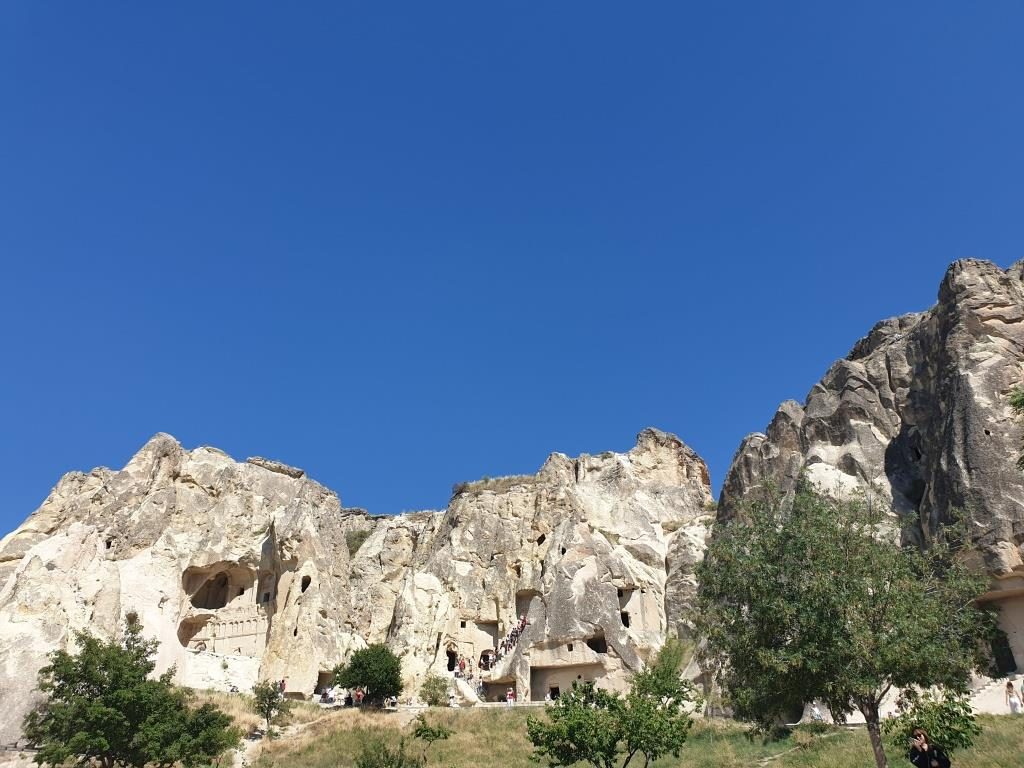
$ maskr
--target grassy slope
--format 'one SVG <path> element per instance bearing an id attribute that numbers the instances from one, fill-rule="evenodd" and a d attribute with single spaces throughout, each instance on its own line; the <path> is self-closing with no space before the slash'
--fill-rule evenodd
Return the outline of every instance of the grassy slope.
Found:
<path id="1" fill-rule="evenodd" d="M 767 756 L 780 756 L 769 764 L 773 768 L 866 768 L 874 764 L 866 734 L 862 729 L 816 738 L 806 748 L 796 749 L 792 738 L 767 743 L 760 738 L 749 738 L 743 728 L 733 724 L 700 722 L 679 758 L 662 759 L 656 766 L 691 766 L 695 768 L 748 768 Z M 449 741 L 436 743 L 430 751 L 428 765 L 457 768 L 535 768 L 543 763 L 530 762 L 531 749 L 524 730 L 528 711 L 495 709 L 454 711 L 436 708 L 429 713 L 430 722 L 441 721 L 457 732 Z M 421 746 L 410 737 L 409 728 L 399 728 L 397 715 L 385 713 L 368 714 L 352 711 L 339 713 L 312 724 L 294 738 L 267 744 L 255 768 L 342 768 L 352 765 L 363 744 L 376 738 L 395 745 L 403 734 L 416 750 Z M 985 730 L 973 750 L 953 755 L 955 768 L 1021 768 L 1024 764 L 1024 718 L 984 716 L 980 719 Z M 911 765 L 894 749 L 889 754 L 892 767 Z"/>

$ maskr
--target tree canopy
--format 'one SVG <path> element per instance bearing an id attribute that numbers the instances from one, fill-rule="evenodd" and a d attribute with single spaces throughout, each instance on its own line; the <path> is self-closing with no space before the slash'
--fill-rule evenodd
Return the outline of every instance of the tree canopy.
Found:
<path id="1" fill-rule="evenodd" d="M 278 683 L 273 681 L 260 681 L 254 685 L 253 690 L 254 697 L 252 701 L 253 710 L 265 719 L 267 733 L 271 733 L 271 726 L 274 721 L 284 717 L 291 708 L 291 702 L 286 699 Z"/>
<path id="2" fill-rule="evenodd" d="M 339 666 L 335 671 L 335 683 L 350 689 L 359 687 L 364 689 L 367 702 L 381 706 L 386 698 L 399 695 L 402 689 L 401 668 L 401 661 L 385 644 L 375 644 L 354 652 L 346 665 Z"/>
<path id="3" fill-rule="evenodd" d="M 864 715 L 879 768 L 887 764 L 879 729 L 879 705 L 891 688 L 942 686 L 955 690 L 964 688 L 972 671 L 987 661 L 982 650 L 995 633 L 994 613 L 974 601 L 985 590 L 985 579 L 969 571 L 941 534 L 927 551 L 896 544 L 892 520 L 868 498 L 849 501 L 833 500 L 801 481 L 790 504 L 770 495 L 718 527 L 699 570 L 698 629 L 705 639 L 704 665 L 716 671 L 736 715 L 766 725 L 816 699 L 824 700 L 839 719 L 856 708 Z"/>
<path id="4" fill-rule="evenodd" d="M 688 735 L 692 722 L 691 713 L 699 698 L 690 683 L 681 678 L 682 647 L 671 639 L 646 669 L 635 676 L 629 693 L 625 696 L 596 687 L 593 683 L 576 684 L 546 708 L 547 720 L 531 717 L 527 721 L 528 734 L 538 757 L 545 757 L 551 766 L 569 766 L 583 761 L 597 768 L 613 768 L 620 759 L 623 768 L 639 755 L 644 758 L 644 766 L 666 754 L 677 755 Z"/>
<path id="5" fill-rule="evenodd" d="M 39 764 L 60 765 L 74 759 L 80 766 L 96 761 L 106 768 L 121 765 L 141 768 L 146 765 L 169 766 L 179 762 L 188 768 L 210 762 L 238 743 L 240 735 L 228 716 L 212 705 L 190 708 L 186 692 L 171 685 L 172 669 L 156 679 L 148 678 L 156 666 L 152 660 L 158 643 L 144 639 L 137 618 L 130 616 L 121 642 L 103 641 L 86 632 L 76 634 L 78 653 L 59 651 L 50 654 L 50 663 L 39 671 L 39 688 L 48 698 L 25 718 L 25 735 L 40 748 L 34 759 Z"/>

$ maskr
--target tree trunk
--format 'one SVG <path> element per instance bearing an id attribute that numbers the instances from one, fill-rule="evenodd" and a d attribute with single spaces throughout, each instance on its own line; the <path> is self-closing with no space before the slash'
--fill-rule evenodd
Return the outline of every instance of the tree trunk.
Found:
<path id="1" fill-rule="evenodd" d="M 879 706 L 876 701 L 864 701 L 859 704 L 859 708 L 865 718 L 877 768 L 888 768 L 887 758 L 883 747 L 880 727 Z"/>

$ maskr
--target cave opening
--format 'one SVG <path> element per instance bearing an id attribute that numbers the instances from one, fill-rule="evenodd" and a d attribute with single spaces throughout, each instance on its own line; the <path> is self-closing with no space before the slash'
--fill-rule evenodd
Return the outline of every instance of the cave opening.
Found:
<path id="1" fill-rule="evenodd" d="M 228 600 L 229 580 L 227 572 L 222 571 L 205 581 L 198 591 L 192 596 L 191 601 L 192 605 L 197 608 L 214 610 L 226 607 Z"/>
<path id="2" fill-rule="evenodd" d="M 304 594 L 309 587 L 311 583 L 311 577 L 307 575 L 302 577 L 300 590 Z"/>
<path id="3" fill-rule="evenodd" d="M 453 672 L 457 666 L 458 660 L 458 656 L 457 652 L 453 649 L 448 649 L 446 653 L 448 661 L 447 666 L 448 671 Z"/>

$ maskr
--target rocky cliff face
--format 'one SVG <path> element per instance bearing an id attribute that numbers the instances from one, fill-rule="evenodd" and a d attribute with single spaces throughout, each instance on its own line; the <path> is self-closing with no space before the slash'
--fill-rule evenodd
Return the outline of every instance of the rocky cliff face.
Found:
<path id="1" fill-rule="evenodd" d="M 987 261 L 965 260 L 952 264 L 941 283 L 937 304 L 927 311 L 880 322 L 812 388 L 804 404 L 783 402 L 765 433 L 749 435 L 738 449 L 724 483 L 718 513 L 724 518 L 733 514 L 741 502 L 769 482 L 784 491 L 791 490 L 801 472 L 826 491 L 844 493 L 871 486 L 888 500 L 906 535 L 926 540 L 959 509 L 971 509 L 974 521 L 971 537 L 978 544 L 993 585 L 989 598 L 1001 601 L 1003 621 L 1017 662 L 1024 666 L 1024 569 L 1021 545 L 1024 540 L 1024 474 L 1015 466 L 1024 433 L 1008 402 L 1011 392 L 1024 382 L 1024 262 L 1004 271 Z"/>
<path id="2" fill-rule="evenodd" d="M 646 429 L 631 452 L 574 458 L 553 453 L 538 474 L 463 485 L 444 511 L 375 518 L 360 510 L 345 510 L 335 494 L 289 466 L 257 457 L 241 463 L 210 447 L 187 451 L 168 435 L 157 435 L 119 472 L 102 469 L 64 476 L 44 504 L 0 545 L 0 742 L 14 737 L 33 697 L 36 674 L 50 650 L 67 646 L 80 628 L 113 637 L 129 611 L 140 614 L 146 634 L 160 639 L 159 670 L 175 665 L 179 683 L 197 687 L 248 689 L 257 678 L 288 679 L 288 691 L 307 697 L 354 648 L 385 641 L 401 655 L 410 691 L 427 671 L 445 672 L 457 658 L 470 658 L 475 672 L 472 684 L 458 683 L 464 699 L 495 698 L 513 686 L 521 698 L 537 698 L 580 677 L 618 687 L 664 639 L 667 629 L 685 629 L 686 607 L 694 592 L 693 567 L 703 555 L 711 499 L 706 465 L 674 436 Z M 529 619 L 521 638 L 495 668 L 481 674 L 479 657 L 499 643 L 523 615 Z"/>

